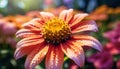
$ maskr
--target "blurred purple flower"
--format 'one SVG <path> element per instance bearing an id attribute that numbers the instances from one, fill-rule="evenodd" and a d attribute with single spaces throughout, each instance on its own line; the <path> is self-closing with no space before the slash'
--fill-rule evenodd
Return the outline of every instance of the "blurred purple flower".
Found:
<path id="1" fill-rule="evenodd" d="M 115 29 L 114 30 L 106 32 L 104 35 L 104 37 L 108 38 L 111 42 L 120 42 L 120 34 L 117 32 L 120 32 L 120 31 L 119 31 Z"/>
<path id="2" fill-rule="evenodd" d="M 88 61 L 93 63 L 96 69 L 111 69 L 113 64 L 113 58 L 111 54 L 107 51 L 105 51 L 98 53 L 94 54 L 88 58 Z"/>
<path id="3" fill-rule="evenodd" d="M 105 49 L 106 51 L 110 52 L 111 55 L 115 55 L 120 54 L 120 43 L 114 43 L 110 42 L 106 44 Z"/>
<path id="4" fill-rule="evenodd" d="M 104 36 L 104 37 L 108 38 L 111 42 L 120 42 L 120 21 L 118 24 L 114 29 L 103 34 Z"/>
<path id="5" fill-rule="evenodd" d="M 120 22 L 118 22 L 118 23 L 114 29 L 105 33 L 104 34 L 104 38 L 105 36 L 108 40 L 109 39 L 110 42 L 106 44 L 105 49 L 111 53 L 113 55 L 115 55 L 120 54 Z"/>

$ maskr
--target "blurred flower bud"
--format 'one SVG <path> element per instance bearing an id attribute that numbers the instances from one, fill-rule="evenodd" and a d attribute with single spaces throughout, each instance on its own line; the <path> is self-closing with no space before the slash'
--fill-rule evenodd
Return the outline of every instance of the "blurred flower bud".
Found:
<path id="1" fill-rule="evenodd" d="M 5 35 L 14 35 L 17 30 L 15 25 L 12 23 L 7 23 L 3 26 L 2 33 Z"/>

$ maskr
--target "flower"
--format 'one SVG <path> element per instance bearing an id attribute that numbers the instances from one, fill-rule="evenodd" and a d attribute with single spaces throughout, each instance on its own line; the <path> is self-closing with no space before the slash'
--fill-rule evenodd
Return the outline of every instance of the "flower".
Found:
<path id="1" fill-rule="evenodd" d="M 115 27 L 111 30 L 109 31 L 104 33 L 103 36 L 109 40 L 108 44 L 107 42 L 105 46 L 106 51 L 108 51 L 112 54 L 110 55 L 115 55 L 120 54 L 120 46 L 119 48 L 120 44 L 120 34 L 117 32 L 120 32 L 120 22 L 118 22 Z"/>
<path id="2" fill-rule="evenodd" d="M 8 22 L 10 21 L 6 19 L 0 19 L 0 34 L 3 35 L 14 35 L 16 33 L 17 29 L 14 23 L 12 22 Z M 6 18 L 8 18 L 7 16 Z M 11 21 L 11 19 L 9 20 Z M 11 16 L 10 15 L 10 17 L 11 17 Z"/>
<path id="3" fill-rule="evenodd" d="M 14 23 L 12 23 L 6 22 L 3 27 L 2 30 L 2 34 L 5 35 L 14 35 L 16 33 L 17 29 Z"/>
<path id="4" fill-rule="evenodd" d="M 120 22 L 118 22 L 114 29 L 104 33 L 103 36 L 108 39 L 110 39 L 108 40 L 114 43 L 116 43 L 120 42 L 120 34 L 117 32 L 120 32 Z"/>
<path id="5" fill-rule="evenodd" d="M 94 65 L 96 69 L 111 69 L 113 64 L 113 58 L 111 54 L 107 51 L 102 51 L 102 52 L 91 55 L 88 59 L 89 62 L 93 62 Z"/>
<path id="6" fill-rule="evenodd" d="M 32 69 L 42 61 L 45 57 L 46 56 L 45 62 L 46 66 L 46 69 L 61 69 L 62 66 L 64 61 L 64 53 L 77 64 L 77 65 L 82 67 L 84 64 L 85 57 L 84 55 L 83 46 L 89 46 L 94 48 L 100 51 L 102 50 L 102 46 L 100 42 L 96 39 L 93 37 L 88 35 L 87 33 L 90 32 L 96 32 L 98 29 L 96 23 L 92 20 L 82 20 L 89 14 L 73 14 L 73 9 L 68 9 L 70 10 L 63 10 L 58 17 L 48 12 L 40 12 L 40 18 L 36 18 L 27 23 L 23 24 L 21 29 L 16 33 L 16 37 L 18 37 L 22 39 L 22 40 L 18 42 L 16 48 L 17 48 L 14 55 L 15 58 L 18 59 L 24 56 L 24 55 L 28 55 L 27 56 L 25 63 L 25 68 L 28 69 Z"/>
<path id="7" fill-rule="evenodd" d="M 14 38 L 15 34 L 17 30 L 17 29 L 16 25 L 12 22 L 8 22 L 8 21 L 4 19 L 0 19 L 0 43 L 5 43 L 9 44 L 12 48 L 15 48 L 16 43 L 17 43 L 15 39 Z"/>
<path id="8" fill-rule="evenodd" d="M 107 42 L 109 43 L 106 43 L 105 48 L 105 50 L 110 52 L 111 55 L 115 55 L 120 54 L 120 43 L 119 42 L 115 43 L 111 42 Z"/>

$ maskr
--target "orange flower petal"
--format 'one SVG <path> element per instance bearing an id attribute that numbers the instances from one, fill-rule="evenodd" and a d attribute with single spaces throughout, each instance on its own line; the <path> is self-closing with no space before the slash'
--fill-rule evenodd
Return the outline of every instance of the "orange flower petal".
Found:
<path id="1" fill-rule="evenodd" d="M 38 46 L 41 46 L 44 42 L 44 40 L 43 39 L 39 39 L 31 40 L 34 38 L 26 38 L 24 39 L 23 39 L 17 43 L 17 48 L 14 55 L 16 59 L 18 59 L 27 54 L 31 52 L 31 50 L 32 50 Z"/>
<path id="2" fill-rule="evenodd" d="M 28 69 L 34 69 L 34 67 L 40 63 L 44 58 L 48 51 L 49 47 L 50 46 L 44 45 L 36 47 L 32 52 L 31 50 L 31 52 L 27 57 L 27 58 L 25 62 L 25 68 Z"/>
<path id="3" fill-rule="evenodd" d="M 65 20 L 66 20 L 67 12 L 67 10 L 64 10 L 60 13 L 59 18 Z"/>
<path id="4" fill-rule="evenodd" d="M 30 29 L 28 30 L 33 29 L 40 29 L 41 31 L 41 26 L 43 25 L 43 21 L 39 18 L 36 18 L 28 22 L 23 24 L 22 27 L 26 29 Z"/>
<path id="5" fill-rule="evenodd" d="M 19 38 L 28 38 L 34 36 L 43 36 L 40 34 L 40 30 L 36 31 L 37 30 L 32 31 L 27 29 L 20 29 L 20 30 L 16 32 L 16 37 Z M 39 31 L 39 32 L 38 33 L 38 31 Z"/>
<path id="6" fill-rule="evenodd" d="M 18 47 L 16 48 L 22 47 L 34 45 L 39 45 L 39 44 L 44 42 L 44 39 L 40 37 L 35 36 L 37 37 L 35 38 L 36 37 L 32 38 L 34 37 L 25 38 L 18 42 L 16 46 Z M 41 38 L 41 39 L 40 40 L 40 38 Z"/>
<path id="7" fill-rule="evenodd" d="M 72 33 L 87 32 L 96 32 L 98 29 L 96 24 L 95 21 L 91 20 L 88 21 L 82 21 L 79 23 L 71 27 Z"/>
<path id="8" fill-rule="evenodd" d="M 50 46 L 49 50 L 46 57 L 46 69 L 61 69 L 61 68 L 63 64 L 64 60 L 63 57 L 64 59 L 64 54 L 61 49 L 60 46 L 54 47 L 56 46 Z"/>
<path id="9" fill-rule="evenodd" d="M 98 40 L 91 36 L 87 35 L 75 35 L 74 34 L 73 39 L 75 39 L 75 42 L 79 44 L 79 46 L 89 46 L 94 48 L 100 51 L 102 51 L 102 47 L 103 48 L 101 44 Z"/>
<path id="10" fill-rule="evenodd" d="M 40 12 L 40 15 L 41 17 L 44 21 L 45 22 L 49 20 L 55 16 L 51 13 L 47 12 Z"/>
<path id="11" fill-rule="evenodd" d="M 62 51 L 71 59 L 79 66 L 82 67 L 84 65 L 85 55 L 84 57 L 84 52 L 82 48 L 83 47 L 78 47 L 77 45 L 72 43 L 72 42 L 71 40 L 68 44 L 68 42 L 64 44 L 61 44 Z"/>
<path id="12" fill-rule="evenodd" d="M 80 14 L 76 14 L 71 22 L 70 28 L 71 27 L 79 23 L 87 16 L 89 15 L 87 14 L 84 13 Z"/>
<path id="13" fill-rule="evenodd" d="M 65 10 L 60 13 L 59 18 L 62 19 L 68 23 L 69 23 L 72 18 L 73 18 L 73 9 L 68 9 L 70 10 Z"/>
<path id="14" fill-rule="evenodd" d="M 31 51 L 32 50 L 37 47 L 36 45 L 32 46 L 34 45 L 28 47 L 24 47 L 18 48 L 15 50 L 14 56 L 16 60 L 30 53 Z"/>

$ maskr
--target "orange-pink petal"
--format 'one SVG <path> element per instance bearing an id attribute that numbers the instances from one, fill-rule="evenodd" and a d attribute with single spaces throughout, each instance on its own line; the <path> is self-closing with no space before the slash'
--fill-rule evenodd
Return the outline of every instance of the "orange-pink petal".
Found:
<path id="1" fill-rule="evenodd" d="M 38 45 L 39 45 L 39 44 L 44 42 L 44 40 L 45 39 L 41 38 L 41 36 L 32 36 L 34 37 L 25 38 L 18 42 L 16 46 L 17 48 L 25 46 Z"/>
<path id="2" fill-rule="evenodd" d="M 37 47 L 36 45 L 32 46 L 34 45 L 27 47 L 16 48 L 18 49 L 15 50 L 14 57 L 16 60 L 24 56 L 29 54 L 33 49 Z"/>
<path id="3" fill-rule="evenodd" d="M 79 44 L 79 46 L 87 46 L 97 49 L 98 51 L 102 51 L 102 47 L 103 48 L 100 42 L 95 38 L 91 36 L 87 35 L 74 35 L 73 38 L 75 41 L 75 42 Z"/>
<path id="4" fill-rule="evenodd" d="M 89 15 L 85 13 L 80 13 L 82 14 L 76 14 L 70 23 L 70 27 L 71 27 L 79 23 L 87 16 Z"/>
<path id="5" fill-rule="evenodd" d="M 65 10 L 60 13 L 59 18 L 63 20 L 68 23 L 70 22 L 73 17 L 73 9 L 68 9 L 70 10 Z"/>
<path id="6" fill-rule="evenodd" d="M 23 24 L 22 27 L 28 29 L 41 29 L 41 27 L 43 24 L 43 20 L 39 18 L 34 18 L 36 19 L 32 19 L 32 20 L 28 22 Z"/>
<path id="7" fill-rule="evenodd" d="M 28 29 L 20 29 L 20 30 L 16 32 L 16 37 L 19 38 L 28 38 L 34 36 L 43 36 L 40 34 L 40 30 L 36 30 L 32 31 Z"/>
<path id="8" fill-rule="evenodd" d="M 39 21 L 41 20 L 37 18 L 35 19 L 34 19 L 22 25 L 23 29 L 20 29 L 20 30 L 16 32 L 16 37 L 23 38 L 29 37 L 36 34 L 36 35 L 40 35 L 41 33 L 41 28 L 42 24 L 40 23 L 43 23 Z"/>
<path id="9" fill-rule="evenodd" d="M 76 33 L 85 32 L 95 32 L 99 29 L 98 28 L 95 22 L 96 21 L 91 20 L 87 20 L 89 21 L 82 21 L 79 23 L 71 27 L 71 29 L 72 33 Z"/>
<path id="10" fill-rule="evenodd" d="M 34 69 L 34 67 L 40 63 L 44 58 L 48 51 L 49 47 L 49 46 L 44 44 L 41 46 L 39 46 L 32 50 L 31 52 L 27 57 L 25 63 L 25 68 L 28 69 Z"/>
<path id="11" fill-rule="evenodd" d="M 77 44 L 73 44 L 73 42 L 71 41 L 66 42 L 65 44 L 61 44 L 62 51 L 71 59 L 79 66 L 82 67 L 84 65 L 85 55 L 84 57 L 84 52 L 82 48 L 82 47 L 77 46 Z"/>
<path id="12" fill-rule="evenodd" d="M 45 22 L 53 18 L 55 16 L 51 13 L 47 12 L 40 12 L 40 15 L 41 17 L 44 21 Z"/>
<path id="13" fill-rule="evenodd" d="M 56 47 L 51 45 L 47 54 L 46 59 L 45 65 L 46 63 L 46 69 L 61 69 L 64 61 L 64 54 L 61 49 L 60 46 L 58 46 Z"/>
<path id="14" fill-rule="evenodd" d="M 15 58 L 18 59 L 25 55 L 29 54 L 31 51 L 32 50 L 37 47 L 42 45 L 44 42 L 44 40 L 43 39 L 39 39 L 31 40 L 34 38 L 26 38 L 24 39 L 23 39 L 17 43 L 17 48 L 14 55 Z"/>

